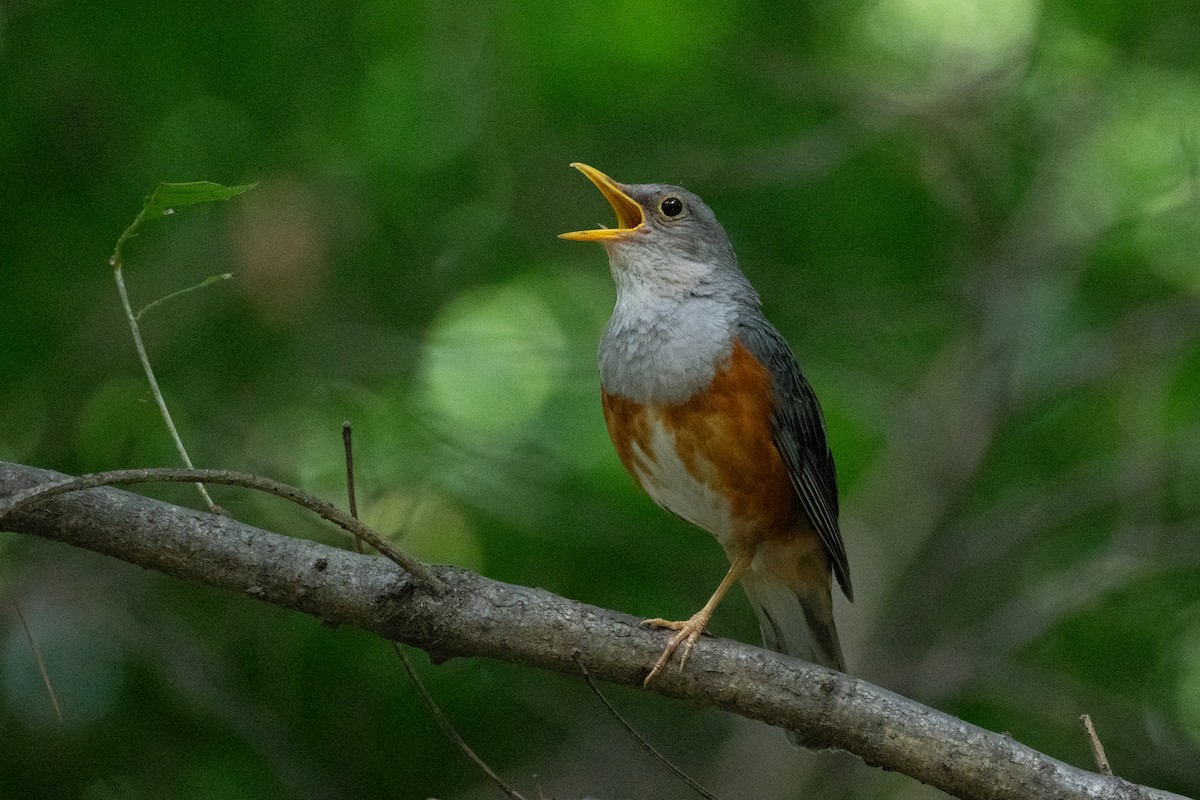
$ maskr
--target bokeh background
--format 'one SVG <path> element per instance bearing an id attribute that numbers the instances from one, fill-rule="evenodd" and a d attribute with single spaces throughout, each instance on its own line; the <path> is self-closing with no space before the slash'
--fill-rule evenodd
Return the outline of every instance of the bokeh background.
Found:
<path id="1" fill-rule="evenodd" d="M 679 182 L 706 198 L 727 227 L 748 273 L 822 398 L 840 471 L 844 529 L 859 601 L 837 608 L 852 672 L 1086 768 L 1092 761 L 1077 717 L 1090 712 L 1121 776 L 1190 795 L 1200 793 L 1200 5 L 1184 0 L 820 0 L 791 6 L 764 2 L 294 2 L 0 2 L 0 458 L 72 472 L 177 463 L 140 372 L 106 261 L 117 238 L 159 181 L 258 182 L 249 194 L 152 223 L 127 247 L 126 276 L 137 307 L 221 272 L 235 276 L 146 312 L 147 349 L 197 465 L 257 471 L 342 501 L 341 421 L 354 423 L 363 514 L 425 558 L 642 616 L 686 616 L 702 604 L 725 569 L 714 541 L 654 507 L 622 472 L 603 431 L 593 357 L 614 296 L 602 248 L 557 241 L 556 233 L 611 222 L 612 210 L 568 162 L 582 159 L 625 181 Z M 5 535 L 0 549 L 0 796 L 15 798 L 484 798 L 498 795 L 437 731 L 382 641 L 50 543 Z M 618 727 L 579 680 L 476 659 L 436 666 L 414 657 L 448 716 L 491 764 L 532 797 L 687 797 Z M 941 794 L 839 755 L 792 751 L 779 731 L 709 710 L 609 686 L 611 698 L 673 760 L 726 798 L 933 798 Z M 244 522 L 334 542 L 329 531 L 279 501 L 217 488 L 216 499 Z M 739 594 L 715 615 L 714 633 L 755 642 L 752 612 Z M 45 656 L 65 717 L 56 721 L 12 598 Z M 188 486 L 146 491 L 197 506 Z"/>

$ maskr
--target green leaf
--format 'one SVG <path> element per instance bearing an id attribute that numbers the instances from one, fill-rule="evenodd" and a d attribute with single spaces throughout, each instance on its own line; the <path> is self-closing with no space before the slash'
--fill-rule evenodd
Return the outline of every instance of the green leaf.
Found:
<path id="1" fill-rule="evenodd" d="M 199 181 L 182 183 L 162 183 L 155 189 L 154 193 L 146 198 L 142 212 L 139 216 L 143 219 L 163 215 L 169 215 L 179 208 L 199 204 L 230 199 L 252 189 L 257 184 L 248 184 L 233 186 L 226 186 L 213 182 Z"/>
<path id="2" fill-rule="evenodd" d="M 226 200 L 237 196 L 255 187 L 257 183 L 232 186 L 226 186 L 213 182 L 199 181 L 180 183 L 160 183 L 152 194 L 146 197 L 141 211 L 120 237 L 109 260 L 110 266 L 119 271 L 121 265 L 122 249 L 126 241 L 136 236 L 138 229 L 145 220 L 173 214 L 176 209 L 204 203 Z"/>

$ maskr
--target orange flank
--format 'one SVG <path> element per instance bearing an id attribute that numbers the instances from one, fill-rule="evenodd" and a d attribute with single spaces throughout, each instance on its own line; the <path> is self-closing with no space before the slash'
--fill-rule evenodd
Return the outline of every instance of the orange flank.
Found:
<path id="1" fill-rule="evenodd" d="M 809 529 L 784 463 L 772 439 L 771 420 L 774 400 L 770 374 L 742 344 L 736 342 L 726 364 L 720 366 L 708 388 L 680 403 L 644 405 L 607 392 L 603 394 L 604 417 L 621 462 L 652 496 L 657 493 L 643 482 L 653 480 L 648 461 L 665 455 L 653 451 L 652 433 L 656 421 L 674 436 L 675 456 L 695 480 L 728 500 L 732 531 L 738 541 L 730 541 L 728 550 L 743 549 L 753 552 L 763 540 L 795 533 L 798 522 Z"/>

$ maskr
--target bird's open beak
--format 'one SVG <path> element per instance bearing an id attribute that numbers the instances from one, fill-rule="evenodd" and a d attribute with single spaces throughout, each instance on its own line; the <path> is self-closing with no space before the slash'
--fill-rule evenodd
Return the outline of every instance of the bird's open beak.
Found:
<path id="1" fill-rule="evenodd" d="M 576 241 L 604 242 L 621 237 L 638 228 L 644 223 L 643 211 L 640 205 L 623 191 L 618 183 L 597 169 L 582 163 L 576 162 L 570 165 L 579 170 L 593 182 L 613 208 L 616 214 L 618 227 L 577 231 L 560 234 L 559 238 Z"/>

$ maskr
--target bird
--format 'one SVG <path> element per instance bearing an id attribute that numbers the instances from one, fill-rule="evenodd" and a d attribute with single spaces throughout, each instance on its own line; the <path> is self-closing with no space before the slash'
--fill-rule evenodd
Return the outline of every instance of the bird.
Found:
<path id="1" fill-rule="evenodd" d="M 728 235 L 710 208 L 695 194 L 675 185 L 619 183 L 596 168 L 577 162 L 571 164 L 596 186 L 615 212 L 618 225 L 563 233 L 560 238 L 604 245 L 617 291 L 614 309 L 600 340 L 598 356 L 603 414 L 612 443 L 623 466 L 655 503 L 716 537 L 731 565 L 707 603 L 687 620 L 648 619 L 643 624 L 675 632 L 643 681 L 649 687 L 679 649 L 681 671 L 720 601 L 739 581 L 757 616 L 765 648 L 844 672 L 846 667 L 833 616 L 832 580 L 853 601 L 848 559 L 839 527 L 836 470 L 821 406 L 784 337 L 763 315 L 760 298 L 740 268 Z"/>

